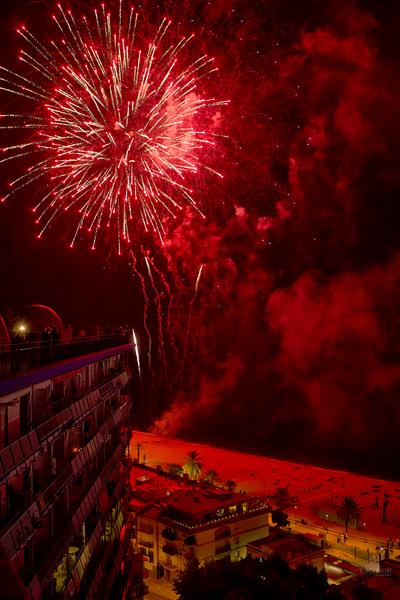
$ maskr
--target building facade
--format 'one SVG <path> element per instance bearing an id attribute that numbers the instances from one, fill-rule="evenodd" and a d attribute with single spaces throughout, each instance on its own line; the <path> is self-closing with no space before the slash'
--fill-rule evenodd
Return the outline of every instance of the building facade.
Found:
<path id="1" fill-rule="evenodd" d="M 131 409 L 129 386 L 131 375 L 129 364 L 131 345 L 125 344 L 39 367 L 0 382 L 0 549 L 14 565 L 31 598 L 113 598 L 116 585 L 121 582 L 121 566 L 129 548 L 129 498 L 128 489 L 130 466 L 127 450 L 130 434 L 126 422 Z"/>
<path id="2" fill-rule="evenodd" d="M 206 491 L 187 488 L 172 493 L 156 506 L 152 506 L 141 511 L 137 517 L 137 540 L 138 550 L 143 553 L 145 560 L 144 566 L 150 576 L 171 581 L 184 569 L 185 557 L 191 551 L 201 563 L 209 559 L 218 559 L 228 556 L 234 561 L 246 556 L 248 542 L 268 535 L 268 507 L 262 499 L 243 495 L 210 490 Z"/>

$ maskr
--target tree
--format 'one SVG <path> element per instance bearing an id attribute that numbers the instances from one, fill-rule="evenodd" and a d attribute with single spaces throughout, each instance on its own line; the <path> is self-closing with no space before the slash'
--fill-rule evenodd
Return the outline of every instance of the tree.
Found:
<path id="1" fill-rule="evenodd" d="M 214 485 L 215 482 L 218 478 L 218 474 L 216 470 L 214 469 L 210 469 L 205 473 L 204 480 L 205 482 L 211 484 L 209 485 Z"/>
<path id="2" fill-rule="evenodd" d="M 235 481 L 231 480 L 227 480 L 226 483 L 226 485 L 229 491 L 232 492 L 236 489 L 237 485 L 237 483 Z"/>
<path id="3" fill-rule="evenodd" d="M 186 462 L 183 466 L 183 472 L 189 476 L 189 479 L 198 481 L 202 471 L 203 465 L 200 461 L 200 456 L 197 451 L 190 451 L 185 458 Z"/>
<path id="4" fill-rule="evenodd" d="M 203 585 L 201 579 L 200 564 L 198 559 L 195 554 L 194 549 L 190 548 L 184 555 L 184 571 L 178 575 L 174 582 L 174 587 L 176 591 L 182 599 L 189 598 L 193 600 L 201 600 L 201 596 L 194 593 L 194 590 L 201 589 Z"/>
<path id="5" fill-rule="evenodd" d="M 182 476 L 183 472 L 183 469 L 181 465 L 174 463 L 172 463 L 167 465 L 168 471 L 169 474 L 173 476 Z"/>
<path id="6" fill-rule="evenodd" d="M 277 488 L 276 488 L 274 493 L 272 497 L 274 501 L 274 503 L 279 510 L 282 511 L 291 504 L 288 489 L 287 487 L 279 487 Z"/>
<path id="7" fill-rule="evenodd" d="M 272 522 L 276 524 L 278 528 L 282 527 L 286 527 L 289 523 L 288 518 L 288 514 L 278 509 L 271 511 L 271 516 Z"/>
<path id="8" fill-rule="evenodd" d="M 221 559 L 216 561 L 208 561 L 202 566 L 188 562 L 188 566 L 174 582 L 174 588 L 178 595 L 179 600 L 254 600 L 286 600 L 293 598 L 304 600 L 327 600 L 331 597 L 325 571 L 318 572 L 315 566 L 303 565 L 292 571 L 287 562 L 276 553 L 266 559 L 253 558 L 249 556 L 239 561 L 233 562 L 228 558 Z M 343 600 L 343 596 L 338 592 L 332 599 Z"/>
<path id="9" fill-rule="evenodd" d="M 198 571 L 200 567 L 200 563 L 198 558 L 197 557 L 193 548 L 190 548 L 185 554 L 184 556 L 185 560 L 185 568 L 187 571 L 194 572 Z"/>
<path id="10" fill-rule="evenodd" d="M 356 523 L 360 521 L 362 510 L 360 506 L 354 498 L 350 496 L 344 496 L 340 504 L 337 509 L 336 514 L 338 518 L 344 521 L 345 525 L 345 532 L 347 535 L 348 526 L 350 521 L 355 521 Z"/>

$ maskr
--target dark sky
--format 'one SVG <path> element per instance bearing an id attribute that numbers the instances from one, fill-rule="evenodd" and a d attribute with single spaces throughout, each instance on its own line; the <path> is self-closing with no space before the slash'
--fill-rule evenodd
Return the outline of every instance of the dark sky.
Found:
<path id="1" fill-rule="evenodd" d="M 92 326 L 99 322 L 113 327 L 128 322 L 134 325 L 140 318 L 141 300 L 137 300 L 137 292 L 126 261 L 116 259 L 115 254 L 110 261 L 108 249 L 96 254 L 90 251 L 87 244 L 73 251 L 68 247 L 71 229 L 64 223 L 41 240 L 37 239 L 38 230 L 31 211 L 39 192 L 33 187 L 24 189 L 8 202 L 1 206 L 0 223 L 1 256 L 0 267 L 0 306 L 17 314 L 26 304 L 37 303 L 48 305 L 57 310 L 65 323 L 72 322 L 76 328 Z M 1 63 L 11 69 L 19 66 L 16 58 L 22 43 L 15 30 L 24 24 L 39 36 L 48 37 L 48 23 L 54 11 L 50 7 L 56 3 L 40 1 L 16 0 L 12 3 L 2 2 L 0 8 L 0 18 L 1 38 L 0 45 Z M 24 172 L 25 162 L 8 163 L 0 170 L 0 183 L 3 196 L 7 191 L 8 181 Z M 20 110 L 19 103 L 4 94 L 1 98 L 2 108 Z M 3 132 L 2 147 L 9 143 L 7 133 Z"/>
<path id="2" fill-rule="evenodd" d="M 163 2 L 146 9 L 149 23 L 165 12 L 176 19 L 176 32 L 195 30 L 197 46 L 215 56 L 219 69 L 218 76 L 204 83 L 211 95 L 231 102 L 222 110 L 220 127 L 227 136 L 212 157 L 225 180 L 202 176 L 196 191 L 208 216 L 204 223 L 187 211 L 169 231 L 165 249 L 147 243 L 157 275 L 145 281 L 148 323 L 155 357 L 148 375 L 160 384 L 152 389 L 154 403 L 159 406 L 160 388 L 173 405 L 158 422 L 158 430 L 314 461 L 317 447 L 319 461 L 394 474 L 400 443 L 397 399 L 399 392 L 399 198 L 400 171 L 399 156 L 399 14 L 396 1 L 257 0 L 217 1 L 209 2 Z M 147 277 L 140 242 L 133 248 L 139 275 L 133 278 L 127 261 L 106 250 L 92 253 L 84 240 L 71 251 L 66 242 L 69 222 L 61 222 L 38 242 L 30 208 L 34 190 L 17 195 L 0 208 L 1 264 L 1 304 L 16 309 L 31 301 L 52 305 L 66 320 L 143 321 L 140 275 Z M 2 53 L 8 66 L 17 50 L 13 31 L 20 18 L 45 36 L 44 19 L 51 2 L 17 2 L 10 8 L 1 7 Z M 16 164 L 1 170 L 1 183 L 8 180 L 7 168 L 19 172 Z M 91 3 L 72 2 L 76 13 Z M 196 296 L 195 283 L 201 264 L 203 268 Z M 137 325 L 145 339 L 145 325 Z"/>

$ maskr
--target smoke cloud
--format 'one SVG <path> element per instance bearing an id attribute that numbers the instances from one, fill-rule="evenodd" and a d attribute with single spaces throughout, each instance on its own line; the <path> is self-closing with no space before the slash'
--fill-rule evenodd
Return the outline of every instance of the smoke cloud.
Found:
<path id="1" fill-rule="evenodd" d="M 292 458 L 315 461 L 315 447 L 319 448 L 319 460 L 334 465 L 394 474 L 393 456 L 398 452 L 400 420 L 396 406 L 399 384 L 399 222 L 396 194 L 399 187 L 399 144 L 393 122 L 398 115 L 398 82 L 391 59 L 394 39 L 385 27 L 390 14 L 370 4 L 369 11 L 354 3 L 306 3 L 305 13 L 287 12 L 272 1 L 264 18 L 237 4 L 244 21 L 220 26 L 227 34 L 226 58 L 236 64 L 237 81 L 226 87 L 234 101 L 227 110 L 234 147 L 227 145 L 224 163 L 227 172 L 220 204 L 212 203 L 213 220 L 195 226 L 189 217 L 183 219 L 168 250 L 176 277 L 175 290 L 182 300 L 178 313 L 184 315 L 188 300 L 188 286 L 180 284 L 182 277 L 193 285 L 200 263 L 204 269 L 192 315 L 186 385 L 153 427 L 164 434 L 183 435 Z M 221 80 L 228 80 L 222 65 Z"/>

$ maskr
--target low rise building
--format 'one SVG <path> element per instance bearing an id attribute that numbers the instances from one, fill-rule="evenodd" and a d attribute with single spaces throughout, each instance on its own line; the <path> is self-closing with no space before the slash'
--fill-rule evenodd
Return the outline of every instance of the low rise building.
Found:
<path id="1" fill-rule="evenodd" d="M 172 493 L 157 505 L 146 508 L 139 513 L 137 519 L 137 547 L 145 556 L 145 568 L 150 576 L 172 581 L 184 567 L 186 553 L 191 550 L 201 563 L 209 559 L 217 559 L 228 556 L 234 561 L 246 556 L 248 543 L 268 534 L 268 507 L 263 499 L 219 490 L 192 489 L 188 486 Z"/>
<path id="2" fill-rule="evenodd" d="M 310 541 L 303 534 L 291 534 L 287 532 L 278 531 L 265 538 L 256 540 L 248 544 L 248 554 L 255 558 L 262 558 L 266 559 L 273 554 L 279 554 L 289 565 L 291 569 L 295 569 L 300 565 L 305 564 L 315 566 L 320 572 L 324 567 L 324 550 L 321 543 L 317 544 Z"/>

